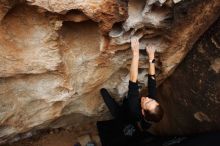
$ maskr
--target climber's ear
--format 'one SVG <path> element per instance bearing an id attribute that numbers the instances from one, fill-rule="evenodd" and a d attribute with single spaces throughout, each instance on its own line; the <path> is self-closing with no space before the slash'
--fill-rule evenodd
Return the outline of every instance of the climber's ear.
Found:
<path id="1" fill-rule="evenodd" d="M 141 112 L 144 117 L 145 115 L 144 109 L 141 109 Z"/>

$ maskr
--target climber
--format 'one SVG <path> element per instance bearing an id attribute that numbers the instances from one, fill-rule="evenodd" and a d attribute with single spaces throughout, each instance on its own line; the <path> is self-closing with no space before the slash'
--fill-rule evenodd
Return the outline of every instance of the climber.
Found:
<path id="1" fill-rule="evenodd" d="M 138 73 L 139 51 L 139 42 L 137 38 L 132 38 L 131 40 L 132 56 L 133 54 L 130 70 L 130 78 L 128 88 L 128 95 L 124 98 L 123 103 L 120 107 L 115 100 L 114 100 L 105 88 L 101 88 L 100 92 L 106 104 L 115 120 L 117 124 L 122 125 L 122 127 L 119 126 L 117 134 L 119 134 L 119 141 L 125 145 L 129 144 L 132 145 L 132 141 L 139 139 L 145 135 L 152 136 L 151 133 L 144 133 L 149 129 L 153 123 L 157 123 L 162 119 L 163 115 L 163 111 L 159 103 L 155 97 L 156 95 L 156 90 L 155 67 L 155 48 L 151 45 L 146 46 L 146 51 L 148 55 L 149 59 L 148 84 L 148 96 L 139 98 L 139 87 L 137 81 Z M 120 127 L 123 134 L 120 136 Z M 104 134 L 103 139 L 109 136 Z M 99 130 L 103 127 L 97 125 Z M 124 138 L 122 138 L 124 134 Z M 102 140 L 102 134 L 101 137 Z"/>
<path id="2" fill-rule="evenodd" d="M 156 95 L 156 88 L 155 69 L 155 61 L 154 56 L 155 58 L 155 50 L 157 49 L 150 44 L 146 46 L 146 51 L 148 55 L 149 62 L 148 77 L 148 96 L 146 97 L 141 97 L 139 100 L 139 94 L 137 81 L 138 71 L 139 48 L 139 43 L 138 39 L 134 38 L 133 38 L 131 42 L 133 55 L 132 61 L 130 69 L 130 77 L 128 94 L 127 98 L 129 110 L 131 114 L 131 117 L 136 121 L 140 122 L 141 126 L 140 128 L 146 129 L 149 128 L 152 122 L 158 122 L 162 119 L 163 115 L 163 111 L 159 103 L 155 97 Z"/>

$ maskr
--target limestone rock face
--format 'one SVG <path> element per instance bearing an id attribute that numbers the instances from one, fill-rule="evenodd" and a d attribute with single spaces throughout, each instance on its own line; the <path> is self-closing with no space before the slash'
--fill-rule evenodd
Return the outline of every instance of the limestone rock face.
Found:
<path id="1" fill-rule="evenodd" d="M 99 23 L 102 31 L 109 31 L 114 23 L 125 19 L 127 14 L 126 3 L 122 1 L 123 2 L 118 2 L 114 0 L 98 0 L 100 1 L 94 0 L 83 0 L 85 1 L 79 0 L 60 0 L 62 1 L 54 0 L 27 0 L 28 3 L 32 5 L 36 5 L 47 10 L 47 11 L 59 13 L 64 14 L 71 10 L 79 10 L 81 11 L 91 19 Z"/>
<path id="2" fill-rule="evenodd" d="M 58 34 L 56 32 L 55 26 L 48 21 L 47 18 L 33 10 L 29 7 L 20 6 L 15 8 L 9 12 L 2 22 L 0 29 L 1 35 L 1 56 L 0 64 L 1 62 L 0 75 L 2 77 L 8 77 L 13 76 L 17 74 L 35 74 L 44 73 L 50 71 L 55 71 L 58 67 L 62 61 L 61 56 L 59 52 L 58 43 L 56 40 L 58 38 Z"/>
<path id="3" fill-rule="evenodd" d="M 159 84 L 163 82 L 175 69 L 198 39 L 218 17 L 220 13 L 220 2 L 215 0 L 203 1 L 194 0 L 183 2 L 180 0 L 149 0 L 145 1 L 141 0 L 83 0 L 4 0 L 0 2 L 0 143 L 3 143 L 16 137 L 15 140 L 22 138 L 22 133 L 32 132 L 40 129 L 64 127 L 70 125 L 78 125 L 89 120 L 103 119 L 105 117 L 107 110 L 99 94 L 99 88 L 104 87 L 109 89 L 113 95 L 117 95 L 116 100 L 121 100 L 126 94 L 129 76 L 129 69 L 131 57 L 130 46 L 130 38 L 134 36 L 140 38 L 141 46 L 139 81 L 141 85 L 145 86 L 147 70 L 146 61 L 145 45 L 151 43 L 157 47 L 157 79 Z M 219 60 L 217 57 L 213 62 L 211 67 L 218 73 L 219 71 Z M 199 112 L 194 117 L 204 117 L 203 113 Z"/>

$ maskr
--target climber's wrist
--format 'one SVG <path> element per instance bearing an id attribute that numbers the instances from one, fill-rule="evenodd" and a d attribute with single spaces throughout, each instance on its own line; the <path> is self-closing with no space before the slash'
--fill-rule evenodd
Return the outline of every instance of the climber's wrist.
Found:
<path id="1" fill-rule="evenodd" d="M 150 54 L 149 56 L 149 60 L 153 60 L 155 58 L 154 54 Z"/>
<path id="2" fill-rule="evenodd" d="M 153 64 L 157 61 L 154 59 L 149 59 L 149 63 L 153 63 Z"/>
<path id="3" fill-rule="evenodd" d="M 133 51 L 132 55 L 133 53 L 133 57 L 139 57 L 139 50 L 137 51 Z"/>

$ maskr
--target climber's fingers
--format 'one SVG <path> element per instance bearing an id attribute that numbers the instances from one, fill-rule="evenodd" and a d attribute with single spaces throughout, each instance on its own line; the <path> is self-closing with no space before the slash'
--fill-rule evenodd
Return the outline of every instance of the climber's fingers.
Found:
<path id="1" fill-rule="evenodd" d="M 150 44 L 146 45 L 146 52 L 149 54 L 155 53 L 156 49 L 156 48 L 153 44 Z"/>
<path id="2" fill-rule="evenodd" d="M 132 37 L 131 40 L 131 47 L 133 51 L 138 51 L 139 49 L 139 41 L 137 37 Z"/>

